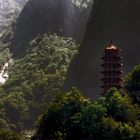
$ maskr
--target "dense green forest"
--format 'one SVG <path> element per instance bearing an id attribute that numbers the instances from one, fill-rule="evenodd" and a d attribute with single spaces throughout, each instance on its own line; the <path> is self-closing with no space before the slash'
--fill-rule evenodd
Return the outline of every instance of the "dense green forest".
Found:
<path id="1" fill-rule="evenodd" d="M 140 140 L 140 109 L 139 105 L 130 98 L 127 93 L 123 94 L 115 88 L 110 89 L 105 97 L 101 97 L 97 100 L 92 100 L 88 98 L 83 96 L 81 92 L 75 88 L 72 88 L 69 92 L 64 92 L 61 88 L 62 84 L 58 85 L 57 86 L 54 80 L 49 86 L 54 87 L 49 89 L 50 92 L 46 92 L 43 97 L 37 96 L 36 97 L 38 86 L 35 92 L 31 92 L 31 87 L 26 85 L 29 89 L 28 90 L 24 87 L 22 90 L 22 85 L 17 86 L 18 92 L 20 88 L 20 96 L 18 96 L 17 92 L 12 91 L 13 99 L 11 95 L 9 98 L 11 102 L 7 102 L 11 107 L 12 112 L 16 109 L 16 112 L 22 113 L 25 115 L 18 123 L 20 123 L 20 128 L 18 124 L 18 129 L 21 128 L 21 122 L 23 126 L 26 124 L 22 119 L 29 119 L 28 117 L 32 115 L 36 116 L 35 129 L 34 133 L 32 133 L 32 140 L 46 140 L 44 139 L 53 140 L 51 139 L 59 140 L 69 140 L 73 139 L 90 140 L 94 139 L 97 140 Z M 3 140 L 28 140 L 27 136 L 28 132 L 22 132 L 21 134 L 17 134 L 9 131 L 13 126 L 13 124 L 8 125 L 4 119 L 0 119 L 0 125 L 3 129 L 0 130 L 0 137 Z M 140 64 L 139 66 L 134 67 L 132 71 L 126 76 L 125 83 L 125 89 L 129 92 L 135 91 L 137 85 L 137 89 L 140 88 L 139 84 L 140 78 Z M 49 93 L 54 93 L 56 96 L 53 95 L 54 98 L 49 103 L 48 96 L 50 101 L 50 98 Z M 54 35 L 45 35 L 45 38 L 54 40 Z M 42 114 L 39 118 L 39 114 L 31 114 L 41 110 L 42 108 Z M 24 109 L 32 109 L 31 112 L 20 112 Z M 30 127 L 32 126 L 31 122 L 33 121 L 30 117 L 29 123 Z M 8 97 L 3 95 L 3 99 L 7 100 Z M 42 91 L 42 87 L 46 83 L 44 83 L 38 91 Z M 35 44 L 37 38 L 30 44 Z M 75 44 L 72 42 L 74 49 L 75 51 Z M 57 35 L 55 38 L 60 39 Z M 56 85 L 57 89 L 53 90 Z M 32 104 L 35 104 L 34 109 L 32 105 Z M 35 84 L 33 80 L 31 84 Z M 59 81 L 62 78 L 58 77 Z M 19 102 L 14 101 L 17 99 Z M 15 108 L 18 107 L 22 107 L 24 108 Z M 39 95 L 43 95 L 40 92 Z M 38 97 L 37 101 L 35 98 Z M 70 40 L 66 40 L 69 42 Z M 40 79 L 40 75 L 38 78 Z M 30 115 L 27 117 L 26 115 Z"/>
<path id="2" fill-rule="evenodd" d="M 44 139 L 53 140 L 51 139 L 60 140 L 70 140 L 74 139 L 81 140 L 134 140 L 140 140 L 140 119 L 139 121 L 140 109 L 137 104 L 133 104 L 126 94 L 126 96 L 122 96 L 120 92 L 117 89 L 113 88 L 108 91 L 108 93 L 106 96 L 101 98 L 96 101 L 89 100 L 81 95 L 80 92 L 74 89 L 69 92 L 57 97 L 48 107 L 45 113 L 41 117 L 37 127 L 37 132 L 33 139 L 38 140 L 46 140 Z"/>
<path id="3" fill-rule="evenodd" d="M 36 38 L 31 41 L 28 47 L 27 54 L 26 56 L 15 60 L 14 65 L 10 71 L 10 75 L 8 80 L 0 89 L 0 115 L 2 119 L 5 119 L 11 129 L 15 131 L 20 131 L 26 129 L 33 129 L 34 124 L 38 117 L 45 109 L 47 105 L 56 94 L 59 94 L 63 86 L 68 66 L 70 61 L 77 52 L 77 46 L 73 40 L 65 38 L 60 37 L 55 34 L 51 35 L 43 34 L 45 35 L 40 36 Z"/>

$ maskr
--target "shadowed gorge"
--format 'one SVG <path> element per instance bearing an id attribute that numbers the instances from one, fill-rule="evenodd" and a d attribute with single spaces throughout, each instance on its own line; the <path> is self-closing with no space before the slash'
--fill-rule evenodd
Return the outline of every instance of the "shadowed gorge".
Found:
<path id="1" fill-rule="evenodd" d="M 66 88 L 68 87 L 75 86 L 79 88 L 87 95 L 91 97 L 96 97 L 99 95 L 100 91 L 100 81 L 99 83 L 100 77 L 100 71 L 101 69 L 100 64 L 101 60 L 100 60 L 102 49 L 106 47 L 110 41 L 111 40 L 123 50 L 124 64 L 124 69 L 125 73 L 129 71 L 133 66 L 139 64 L 140 62 L 139 56 L 140 46 L 140 21 L 139 17 L 140 9 L 140 1 L 138 0 L 130 1 L 132 0 L 126 0 L 128 1 L 122 0 L 113 1 L 111 0 L 95 0 L 93 6 L 92 13 L 89 20 L 87 29 L 86 34 L 84 38 L 84 40 L 80 47 L 79 52 L 79 53 L 75 58 L 72 63 L 71 67 L 70 67 L 68 79 L 66 83 Z"/>

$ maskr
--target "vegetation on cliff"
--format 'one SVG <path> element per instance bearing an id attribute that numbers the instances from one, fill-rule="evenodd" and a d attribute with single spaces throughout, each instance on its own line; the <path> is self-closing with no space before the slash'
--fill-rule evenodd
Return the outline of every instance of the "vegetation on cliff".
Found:
<path id="1" fill-rule="evenodd" d="M 0 114 L 1 118 L 5 119 L 8 124 L 9 124 L 10 128 L 16 131 L 33 128 L 34 123 L 39 115 L 43 112 L 47 105 L 55 95 L 59 93 L 62 89 L 68 67 L 71 60 L 77 51 L 77 47 L 73 40 L 65 38 L 60 37 L 55 34 L 51 35 L 44 34 L 44 35 L 38 37 L 31 41 L 28 47 L 27 55 L 25 57 L 15 60 L 15 64 L 10 72 L 9 80 L 0 88 Z"/>
<path id="2" fill-rule="evenodd" d="M 140 65 L 138 65 L 134 67 L 132 71 L 128 73 L 127 77 L 126 75 L 125 84 L 125 89 L 129 92 L 133 92 L 140 91 Z"/>

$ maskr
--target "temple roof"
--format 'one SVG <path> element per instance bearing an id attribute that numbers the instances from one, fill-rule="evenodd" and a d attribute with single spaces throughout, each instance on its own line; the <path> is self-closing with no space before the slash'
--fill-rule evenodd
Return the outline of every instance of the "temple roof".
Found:
<path id="1" fill-rule="evenodd" d="M 117 50 L 118 51 L 116 52 L 121 51 L 121 49 L 117 47 L 118 46 L 113 43 L 112 44 L 112 40 L 109 45 L 103 50 L 105 51 L 109 50 L 107 51 L 113 51 Z"/>
<path id="2" fill-rule="evenodd" d="M 106 47 L 107 50 L 110 49 L 108 50 L 112 49 L 117 50 L 119 48 L 112 43 L 110 43 L 110 45 Z"/>

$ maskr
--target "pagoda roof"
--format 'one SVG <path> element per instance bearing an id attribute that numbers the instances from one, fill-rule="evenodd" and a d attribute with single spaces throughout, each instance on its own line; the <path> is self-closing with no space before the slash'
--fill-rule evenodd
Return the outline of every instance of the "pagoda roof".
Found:
<path id="1" fill-rule="evenodd" d="M 113 44 L 111 44 L 105 48 L 108 50 L 112 50 L 110 49 L 116 50 L 119 48 Z"/>
<path id="2" fill-rule="evenodd" d="M 119 49 L 111 40 L 110 44 L 103 50 L 117 50 L 121 51 L 121 49 Z"/>

